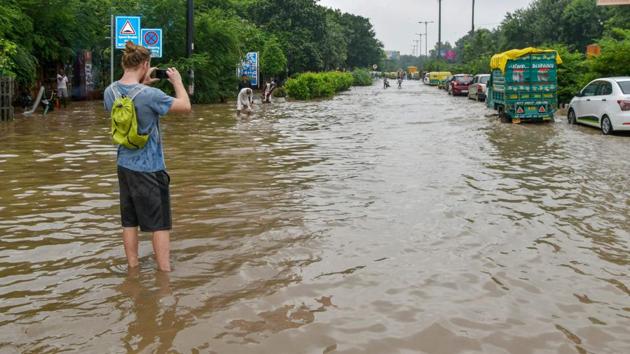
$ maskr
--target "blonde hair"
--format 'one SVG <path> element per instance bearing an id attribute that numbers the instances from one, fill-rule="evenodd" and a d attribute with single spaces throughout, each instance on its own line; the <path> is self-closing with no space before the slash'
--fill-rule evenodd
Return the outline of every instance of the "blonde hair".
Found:
<path id="1" fill-rule="evenodd" d="M 124 69 L 131 69 L 136 68 L 145 62 L 150 60 L 151 56 L 151 52 L 146 48 L 142 46 L 136 45 L 132 42 L 128 41 L 124 49 L 121 64 Z"/>

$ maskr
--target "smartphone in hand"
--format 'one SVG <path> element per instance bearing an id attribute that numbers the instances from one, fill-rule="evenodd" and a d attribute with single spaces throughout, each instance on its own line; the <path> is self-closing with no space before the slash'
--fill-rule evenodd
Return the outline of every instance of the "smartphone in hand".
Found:
<path id="1" fill-rule="evenodd" d="M 155 78 L 162 80 L 164 79 L 168 79 L 167 70 L 168 69 L 159 69 L 159 68 L 154 71 L 155 75 Z"/>

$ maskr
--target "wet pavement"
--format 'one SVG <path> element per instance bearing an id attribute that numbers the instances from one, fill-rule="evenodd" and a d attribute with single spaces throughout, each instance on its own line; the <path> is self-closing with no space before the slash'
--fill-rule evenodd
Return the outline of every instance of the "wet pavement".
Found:
<path id="1" fill-rule="evenodd" d="M 410 81 L 401 88 L 358 87 L 333 99 L 319 102 L 289 102 L 260 107 L 250 120 L 236 120 L 232 105 L 196 106 L 192 115 L 167 117 L 162 123 L 173 204 L 172 274 L 155 273 L 149 234 L 141 236 L 141 271 L 128 274 L 120 238 L 115 152 L 108 139 L 109 122 L 100 103 L 76 103 L 66 111 L 0 123 L 0 352 L 51 353 L 64 351 L 94 353 L 630 353 L 630 191 L 629 136 L 603 136 L 594 128 L 567 125 L 565 118 L 553 124 L 517 125 L 500 123 L 483 105 Z"/>

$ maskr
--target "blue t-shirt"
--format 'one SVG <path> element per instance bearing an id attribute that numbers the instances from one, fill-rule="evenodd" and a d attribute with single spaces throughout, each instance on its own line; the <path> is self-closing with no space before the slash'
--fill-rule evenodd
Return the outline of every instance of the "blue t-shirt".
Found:
<path id="1" fill-rule="evenodd" d="M 141 172 L 154 172 L 161 171 L 166 169 L 165 165 L 160 131 L 159 126 L 159 118 L 168 112 L 173 102 L 174 98 L 155 88 L 144 86 L 144 89 L 135 97 L 134 102 L 139 128 L 139 134 L 150 134 L 149 139 L 144 147 L 140 149 L 129 149 L 122 146 L 118 146 L 117 163 L 118 165 L 131 170 Z M 139 84 L 126 85 L 116 82 L 118 91 L 122 95 L 134 94 L 143 85 Z M 115 97 L 111 85 L 104 91 L 104 103 L 106 111 L 111 112 Z"/>

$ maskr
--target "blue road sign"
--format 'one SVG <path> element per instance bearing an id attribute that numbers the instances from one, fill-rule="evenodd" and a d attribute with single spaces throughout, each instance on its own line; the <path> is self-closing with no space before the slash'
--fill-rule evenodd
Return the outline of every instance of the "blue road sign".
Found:
<path id="1" fill-rule="evenodd" d="M 162 29 L 147 29 L 143 28 L 141 31 L 141 45 L 145 47 L 151 51 L 151 56 L 154 58 L 162 58 L 162 47 L 163 49 L 162 40 Z"/>
<path id="2" fill-rule="evenodd" d="M 242 63 L 241 67 L 239 71 L 239 75 L 246 75 L 248 78 L 252 86 L 258 86 L 258 64 L 259 66 L 258 57 L 258 52 L 248 52 L 245 59 Z"/>
<path id="3" fill-rule="evenodd" d="M 116 36 L 115 47 L 118 49 L 124 49 L 127 41 L 130 41 L 137 45 L 141 43 L 140 37 L 141 31 L 141 20 L 139 16 L 116 16 L 116 27 L 115 25 L 116 32 Z"/>

